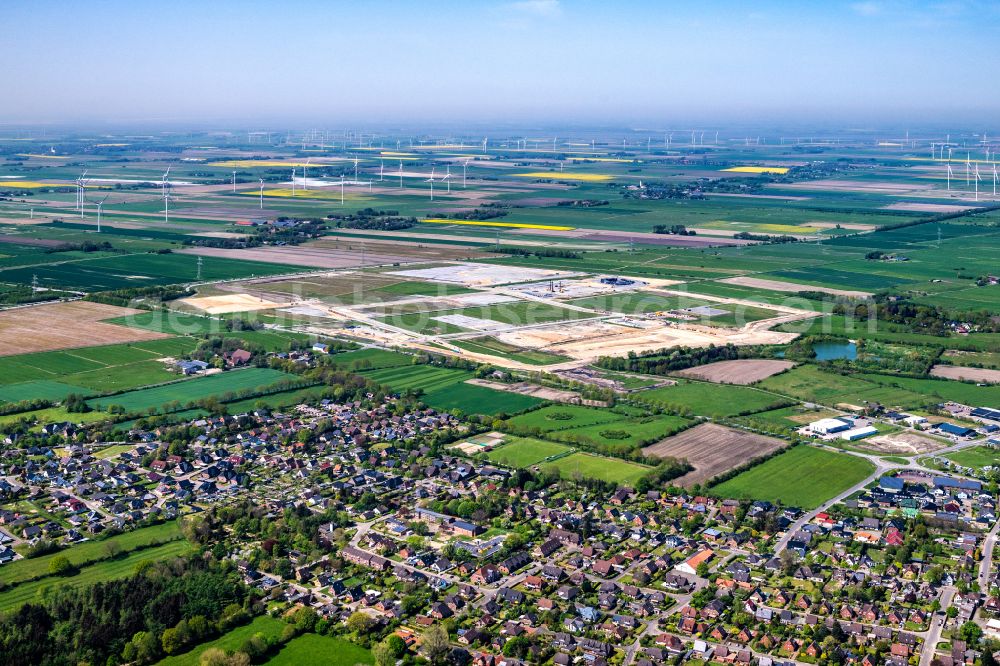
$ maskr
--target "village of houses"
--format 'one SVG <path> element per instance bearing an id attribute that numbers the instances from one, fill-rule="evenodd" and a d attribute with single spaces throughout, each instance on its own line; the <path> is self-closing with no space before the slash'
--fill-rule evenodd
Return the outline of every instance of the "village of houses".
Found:
<path id="1" fill-rule="evenodd" d="M 20 558 L 19 547 L 45 540 L 71 544 L 247 500 L 276 514 L 291 506 L 317 512 L 337 509 L 350 516 L 346 530 L 330 524 L 319 529 L 325 555 L 311 562 L 303 553 L 289 552 L 287 566 L 263 570 L 248 563 L 237 549 L 230 553 L 246 583 L 289 605 L 307 605 L 336 621 L 361 611 L 414 646 L 428 627 L 445 622 L 456 650 L 466 650 L 473 664 L 644 665 L 671 663 L 800 664 L 835 655 L 837 663 L 864 665 L 972 664 L 982 656 L 966 638 L 1000 635 L 1000 600 L 995 596 L 992 545 L 996 532 L 996 497 L 979 481 L 909 469 L 881 479 L 841 502 L 811 512 L 769 504 L 623 487 L 603 498 L 567 482 L 534 489 L 517 484 L 515 471 L 453 454 L 455 449 L 424 445 L 428 434 L 447 431 L 461 435 L 469 426 L 453 416 L 422 408 L 404 410 L 389 397 L 384 404 L 323 402 L 289 411 L 200 418 L 187 425 L 199 434 L 181 453 L 160 448 L 162 429 L 132 429 L 125 444 L 73 444 L 60 448 L 9 446 L 0 466 L 0 564 Z M 402 582 L 428 590 L 417 608 L 384 593 Z M 458 501 L 486 502 L 494 509 L 462 517 L 452 510 Z M 291 434 L 312 430 L 308 446 Z M 52 435 L 71 435 L 66 425 L 51 427 Z M 853 423 L 830 424 L 830 429 L 851 430 Z"/>

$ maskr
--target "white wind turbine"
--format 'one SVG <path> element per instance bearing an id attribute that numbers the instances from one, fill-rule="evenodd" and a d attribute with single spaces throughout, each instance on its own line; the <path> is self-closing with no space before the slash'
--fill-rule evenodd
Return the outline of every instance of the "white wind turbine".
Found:
<path id="1" fill-rule="evenodd" d="M 384 179 L 384 160 L 380 160 L 380 176 L 379 180 L 381 183 Z"/>
<path id="2" fill-rule="evenodd" d="M 399 175 L 399 187 L 402 188 L 403 186 L 403 164 L 401 160 L 399 163 L 398 177 Z"/>
<path id="3" fill-rule="evenodd" d="M 993 192 L 994 198 L 997 193 L 997 189 L 998 175 L 996 163 L 994 161 L 992 170 L 993 176 Z"/>
<path id="4" fill-rule="evenodd" d="M 466 188 L 466 183 L 467 167 L 470 160 L 466 159 L 463 163 L 463 188 Z"/>
<path id="5" fill-rule="evenodd" d="M 434 195 L 434 177 L 435 171 L 432 165 L 432 171 L 430 176 L 425 182 L 430 182 L 430 200 L 433 201 Z"/>
<path id="6" fill-rule="evenodd" d="M 354 165 L 354 181 L 357 182 L 358 180 L 358 168 L 359 160 L 356 156 L 353 161 Z"/>
<path id="7" fill-rule="evenodd" d="M 978 201 L 978 193 L 979 183 L 982 179 L 980 173 L 979 174 L 978 161 L 975 165 L 974 175 L 975 189 L 975 201 Z"/>
<path id="8" fill-rule="evenodd" d="M 293 167 L 291 174 L 291 197 L 294 197 L 295 193 L 295 177 L 296 169 Z"/>
<path id="9" fill-rule="evenodd" d="M 340 202 L 342 206 L 345 201 L 345 182 L 343 174 L 341 174 L 340 182 L 341 192 L 341 200 Z"/>
<path id="10" fill-rule="evenodd" d="M 86 169 L 76 181 L 77 190 L 76 205 L 76 210 L 82 210 L 83 204 L 84 188 L 86 181 L 85 177 L 88 172 Z"/>
<path id="11" fill-rule="evenodd" d="M 169 172 L 172 166 L 168 166 L 166 170 L 161 179 L 161 184 L 163 196 L 166 196 L 167 190 L 169 186 L 169 180 L 168 182 Z"/>
<path id="12" fill-rule="evenodd" d="M 234 194 L 236 191 L 236 175 L 238 173 L 234 170 L 232 173 L 232 190 Z"/>
<path id="13" fill-rule="evenodd" d="M 971 166 L 970 155 L 971 154 L 967 153 L 967 159 L 965 165 L 966 182 L 966 186 L 970 185 L 971 170 Z"/>
<path id="14" fill-rule="evenodd" d="M 110 195 L 109 194 L 99 201 L 92 201 L 95 203 L 97 211 L 97 225 L 96 232 L 99 233 L 101 232 L 101 228 L 102 212 L 103 205 Z"/>
<path id="15" fill-rule="evenodd" d="M 447 183 L 447 191 L 450 195 L 450 180 L 451 176 L 450 171 L 450 164 L 446 168 L 446 175 L 441 179 Z"/>
<path id="16" fill-rule="evenodd" d="M 311 157 L 307 159 L 302 168 L 303 170 L 303 177 L 302 190 L 305 191 L 307 190 L 307 168 L 311 160 Z"/>
<path id="17" fill-rule="evenodd" d="M 951 189 L 950 183 L 953 176 L 953 170 L 950 163 L 947 166 L 947 190 L 950 191 Z"/>
<path id="18" fill-rule="evenodd" d="M 485 154 L 487 151 L 487 145 L 488 137 L 484 137 L 484 138 L 482 142 L 482 149 Z"/>
<path id="19" fill-rule="evenodd" d="M 263 178 L 259 178 L 260 190 L 260 209 L 263 209 L 264 185 L 264 181 Z"/>

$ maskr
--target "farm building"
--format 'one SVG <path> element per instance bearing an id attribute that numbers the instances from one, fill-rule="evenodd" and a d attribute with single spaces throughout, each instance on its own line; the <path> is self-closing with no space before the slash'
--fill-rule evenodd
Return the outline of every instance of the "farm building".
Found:
<path id="1" fill-rule="evenodd" d="M 917 415 L 903 414 L 903 420 L 908 426 L 913 427 L 920 425 L 926 424 L 927 420 L 925 417 Z"/>
<path id="2" fill-rule="evenodd" d="M 940 432 L 957 437 L 967 438 L 976 435 L 975 430 L 966 427 L 945 422 L 937 425 L 937 428 Z"/>
<path id="3" fill-rule="evenodd" d="M 878 430 L 874 427 L 869 425 L 846 430 L 839 433 L 840 438 L 847 441 L 854 441 L 877 434 Z"/>
<path id="4" fill-rule="evenodd" d="M 820 435 L 830 435 L 848 430 L 853 426 L 852 422 L 841 418 L 824 418 L 809 424 L 808 428 L 813 432 Z"/>
<path id="5" fill-rule="evenodd" d="M 181 360 L 176 363 L 177 369 L 185 375 L 189 375 L 196 374 L 205 370 L 209 367 L 209 364 L 203 361 L 195 360 Z"/>
<path id="6" fill-rule="evenodd" d="M 985 408 L 975 408 L 970 412 L 970 416 L 979 419 L 993 421 L 1000 423 L 1000 410 Z"/>

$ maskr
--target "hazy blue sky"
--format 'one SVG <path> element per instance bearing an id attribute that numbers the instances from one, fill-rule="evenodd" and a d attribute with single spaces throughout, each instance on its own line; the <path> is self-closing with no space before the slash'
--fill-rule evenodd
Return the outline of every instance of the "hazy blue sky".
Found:
<path id="1" fill-rule="evenodd" d="M 321 122 L 331 125 L 352 122 L 493 121 L 668 122 L 689 119 L 731 120 L 804 117 L 862 123 L 947 118 L 986 122 L 1000 111 L 1000 86 L 996 85 L 1000 55 L 1000 3 L 980 1 L 921 2 L 917 0 L 679 1 L 513 0 L 452 2 L 255 0 L 81 1 L 7 0 L 0 5 L 0 123 L 92 121 Z"/>

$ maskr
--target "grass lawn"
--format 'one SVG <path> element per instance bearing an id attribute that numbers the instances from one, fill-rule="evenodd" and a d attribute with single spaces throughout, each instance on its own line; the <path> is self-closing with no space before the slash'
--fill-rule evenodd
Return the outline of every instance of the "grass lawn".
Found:
<path id="1" fill-rule="evenodd" d="M 801 445 L 784 452 L 750 469 L 723 483 L 712 488 L 712 493 L 720 496 L 777 502 L 805 509 L 813 509 L 864 479 L 874 471 L 874 466 L 866 460 L 852 455 L 835 453 L 805 445 Z"/>
<path id="2" fill-rule="evenodd" d="M 633 484 L 648 473 L 653 468 L 647 466 L 618 459 L 605 457 L 583 452 L 576 452 L 541 465 L 543 469 L 557 469 L 561 477 L 572 479 L 578 476 L 597 479 L 618 484 Z"/>
<path id="3" fill-rule="evenodd" d="M 34 420 L 40 425 L 50 423 L 68 422 L 82 424 L 97 422 L 105 420 L 110 416 L 107 412 L 93 411 L 82 413 L 70 413 L 63 407 L 53 407 L 43 409 L 4 415 L 0 415 L 0 427 L 23 419 Z"/>
<path id="4" fill-rule="evenodd" d="M 561 444 L 537 439 L 520 437 L 505 437 L 505 444 L 488 453 L 487 456 L 490 461 L 517 468 L 525 468 L 557 455 L 571 451 L 571 447 Z"/>
<path id="5" fill-rule="evenodd" d="M 55 578 L 48 577 L 35 581 L 22 583 L 11 589 L 0 593 L 0 610 L 5 611 L 15 609 L 44 593 L 45 589 L 68 586 L 79 587 L 126 577 L 134 573 L 136 565 L 147 560 L 154 561 L 178 556 L 190 550 L 191 546 L 185 540 L 177 540 L 161 545 L 134 552 L 119 558 L 99 562 L 81 569 L 79 573 L 72 576 Z"/>
<path id="6" fill-rule="evenodd" d="M 331 666 L 354 666 L 358 664 L 374 664 L 374 659 L 370 651 L 340 638 L 310 634 L 305 634 L 290 641 L 273 657 L 265 663 L 269 666 L 301 666 L 305 664 Z"/>
<path id="7" fill-rule="evenodd" d="M 236 628 L 213 640 L 201 644 L 182 654 L 167 657 L 158 662 L 158 666 L 198 666 L 200 662 L 200 656 L 206 650 L 213 647 L 228 651 L 237 651 L 247 639 L 258 633 L 263 634 L 266 638 L 279 639 L 283 629 L 287 624 L 282 621 L 265 615 L 254 618 L 252 622 Z"/>
<path id="8" fill-rule="evenodd" d="M 978 468 L 990 466 L 996 466 L 1000 461 L 1000 450 L 984 446 L 975 446 L 957 451 L 953 453 L 945 454 L 945 457 L 960 465 L 967 467 Z"/>
<path id="9" fill-rule="evenodd" d="M 688 411 L 697 415 L 719 418 L 763 411 L 787 405 L 789 401 L 779 396 L 753 388 L 738 386 L 695 382 L 681 381 L 675 385 L 644 391 L 634 394 L 637 399 L 660 405 L 672 411 Z"/>

